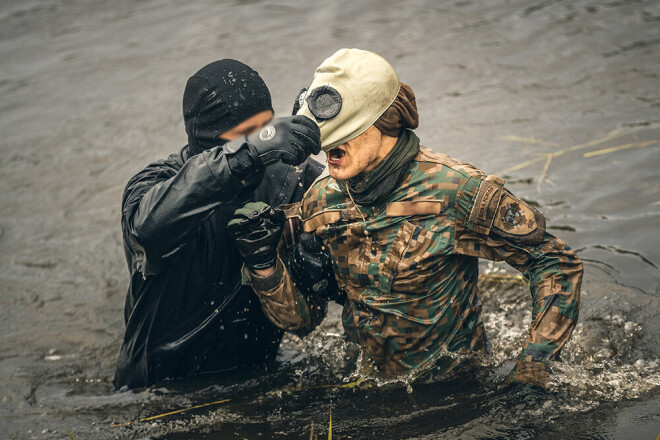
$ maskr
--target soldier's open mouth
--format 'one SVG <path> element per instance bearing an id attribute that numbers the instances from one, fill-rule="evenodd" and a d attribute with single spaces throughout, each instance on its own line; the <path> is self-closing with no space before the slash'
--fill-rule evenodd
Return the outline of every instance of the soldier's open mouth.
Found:
<path id="1" fill-rule="evenodd" d="M 335 165 L 339 164 L 345 156 L 346 155 L 345 151 L 341 149 L 338 147 L 336 147 L 327 152 L 327 158 L 329 163 Z"/>

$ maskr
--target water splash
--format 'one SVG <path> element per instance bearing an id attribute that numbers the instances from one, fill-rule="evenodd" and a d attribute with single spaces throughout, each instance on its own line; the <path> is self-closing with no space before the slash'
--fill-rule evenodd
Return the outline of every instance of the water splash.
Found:
<path id="1" fill-rule="evenodd" d="M 565 399 L 563 409 L 570 410 L 586 409 L 603 402 L 613 402 L 641 397 L 660 386 L 660 359 L 643 348 L 644 333 L 642 324 L 627 316 L 622 307 L 616 308 L 616 303 L 601 306 L 603 311 L 588 302 L 593 300 L 597 305 L 603 298 L 593 298 L 583 289 L 583 310 L 573 335 L 562 351 L 562 362 L 552 362 L 550 391 L 561 392 Z M 487 281 L 480 283 L 484 308 L 483 320 L 493 348 L 492 364 L 500 367 L 517 356 L 525 339 L 531 319 L 531 301 L 528 287 L 500 281 L 494 283 Z M 485 274 L 506 274 L 510 269 L 498 264 L 488 263 Z M 614 313 L 608 310 L 621 310 Z"/>

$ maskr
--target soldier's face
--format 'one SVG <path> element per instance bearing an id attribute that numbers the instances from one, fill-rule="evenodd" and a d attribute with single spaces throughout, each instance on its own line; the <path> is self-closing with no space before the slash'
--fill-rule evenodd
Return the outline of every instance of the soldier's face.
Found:
<path id="1" fill-rule="evenodd" d="M 370 171 L 388 154 L 381 149 L 382 139 L 382 134 L 376 127 L 372 125 L 361 135 L 327 152 L 326 152 L 330 176 L 337 180 L 346 180 L 364 172 Z"/>
<path id="2" fill-rule="evenodd" d="M 229 130 L 217 136 L 219 138 L 227 141 L 231 141 L 239 137 L 249 135 L 265 125 L 273 119 L 273 111 L 267 110 L 268 111 L 263 111 L 251 117 Z"/>

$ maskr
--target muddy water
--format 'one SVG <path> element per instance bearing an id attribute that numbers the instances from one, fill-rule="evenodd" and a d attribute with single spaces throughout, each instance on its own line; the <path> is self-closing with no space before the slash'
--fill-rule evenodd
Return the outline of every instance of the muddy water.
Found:
<path id="1" fill-rule="evenodd" d="M 311 428 L 324 439 L 332 410 L 334 438 L 654 438 L 660 431 L 660 241 L 657 234 L 660 216 L 660 109 L 659 80 L 660 6 L 654 1 L 553 1 L 427 2 L 363 1 L 195 2 L 159 1 L 5 0 L 0 7 L 0 152 L 0 374 L 0 425 L 9 438 L 65 438 L 67 427 L 76 439 L 141 438 L 308 438 Z M 506 177 L 510 188 L 545 211 L 551 229 L 578 250 L 586 265 L 581 320 L 555 371 L 552 389 L 547 393 L 508 385 L 505 380 L 531 317 L 527 290 L 505 266 L 484 264 L 482 286 L 486 325 L 495 353 L 491 359 L 470 359 L 453 375 L 410 382 L 351 384 L 357 377 L 354 347 L 344 347 L 336 307 L 315 335 L 302 342 L 290 337 L 283 342 L 277 368 L 229 377 L 209 377 L 169 383 L 136 392 L 111 392 L 110 383 L 122 333 L 123 297 L 128 279 L 120 243 L 120 198 L 124 183 L 151 160 L 169 155 L 185 142 L 180 106 L 185 81 L 198 67 L 221 57 L 239 58 L 260 71 L 271 89 L 276 110 L 284 115 L 298 90 L 310 82 L 314 67 L 339 47 L 362 47 L 384 55 L 416 92 L 421 116 L 420 136 L 424 144 Z M 225 399 L 231 400 L 128 426 L 113 425 Z"/>

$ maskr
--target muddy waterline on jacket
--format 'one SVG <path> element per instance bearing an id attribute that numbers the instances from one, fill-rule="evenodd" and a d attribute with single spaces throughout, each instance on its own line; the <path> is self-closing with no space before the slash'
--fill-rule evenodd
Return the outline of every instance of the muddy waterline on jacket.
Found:
<path id="1" fill-rule="evenodd" d="M 322 1 L 234 2 L 116 2 L 13 0 L 0 5 L 0 87 L 2 91 L 0 185 L 0 354 L 0 425 L 9 438 L 66 438 L 67 426 L 76 439 L 101 438 L 227 439 L 240 438 L 309 438 L 310 424 L 325 439 L 331 410 L 334 438 L 654 438 L 660 431 L 660 244 L 656 234 L 660 212 L 660 127 L 658 2 L 538 1 L 444 2 Z M 576 249 L 586 265 L 579 325 L 563 353 L 564 362 L 555 364 L 552 388 L 547 392 L 507 384 L 506 378 L 529 325 L 531 305 L 527 288 L 505 264 L 482 264 L 483 315 L 494 353 L 489 359 L 469 359 L 449 376 L 352 385 L 359 376 L 355 349 L 344 344 L 336 306 L 316 333 L 303 341 L 288 336 L 283 342 L 277 364 L 268 369 L 164 383 L 145 390 L 112 392 L 110 384 L 123 331 L 123 300 L 128 279 L 122 252 L 119 223 L 121 192 L 127 180 L 149 162 L 174 152 L 186 142 L 180 107 L 185 80 L 202 65 L 225 56 L 240 59 L 258 70 L 270 88 L 277 113 L 286 114 L 300 88 L 310 83 L 315 66 L 341 46 L 375 50 L 393 63 L 401 78 L 416 91 L 422 122 L 417 132 L 423 144 L 507 178 L 510 190 L 538 205 L 548 218 L 549 229 Z M 130 425 L 111 426 L 199 405 L 206 406 Z"/>

